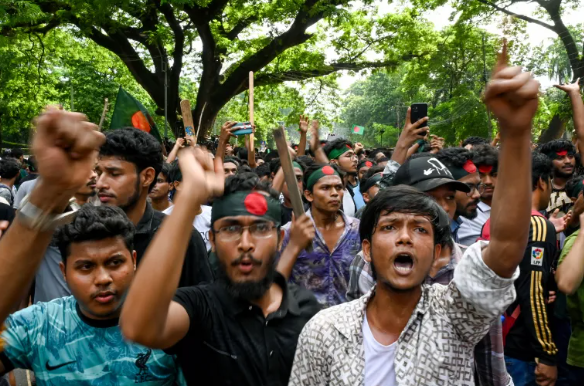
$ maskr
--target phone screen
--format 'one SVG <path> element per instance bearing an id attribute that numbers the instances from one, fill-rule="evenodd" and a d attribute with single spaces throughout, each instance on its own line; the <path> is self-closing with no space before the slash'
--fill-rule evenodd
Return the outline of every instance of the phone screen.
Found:
<path id="1" fill-rule="evenodd" d="M 425 103 L 415 103 L 411 105 L 411 122 L 412 124 L 425 117 L 428 116 L 428 105 Z M 427 122 L 427 121 L 420 126 L 421 127 L 428 127 Z"/>
<path id="2" fill-rule="evenodd" d="M 190 126 L 186 126 L 185 130 L 186 134 L 190 136 L 194 136 L 195 134 L 192 127 Z"/>

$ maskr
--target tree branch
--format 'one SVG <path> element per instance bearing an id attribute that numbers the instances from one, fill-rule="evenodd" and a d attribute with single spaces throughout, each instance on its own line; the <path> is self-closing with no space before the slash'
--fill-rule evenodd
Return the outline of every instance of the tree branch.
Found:
<path id="1" fill-rule="evenodd" d="M 489 6 L 508 15 L 516 17 L 527 22 L 536 24 L 553 31 L 556 32 L 553 25 L 548 24 L 539 20 L 523 15 L 515 13 L 503 7 L 501 7 L 488 0 L 476 0 L 481 3 Z"/>
<path id="2" fill-rule="evenodd" d="M 240 21 L 228 32 L 223 29 L 222 34 L 224 36 L 228 39 L 232 41 L 236 39 L 238 36 L 249 24 L 254 22 L 258 20 L 258 17 L 254 15 Z"/>
<path id="3" fill-rule="evenodd" d="M 328 75 L 334 72 L 345 70 L 359 70 L 371 68 L 380 68 L 395 67 L 406 61 L 422 55 L 406 55 L 398 60 L 370 62 L 357 62 L 359 63 L 343 62 L 333 63 L 320 69 L 304 70 L 293 70 L 276 73 L 260 73 L 256 75 L 254 82 L 254 86 L 260 86 L 281 83 L 285 81 L 298 81 Z M 238 93 L 244 91 L 246 88 L 242 88 Z"/>

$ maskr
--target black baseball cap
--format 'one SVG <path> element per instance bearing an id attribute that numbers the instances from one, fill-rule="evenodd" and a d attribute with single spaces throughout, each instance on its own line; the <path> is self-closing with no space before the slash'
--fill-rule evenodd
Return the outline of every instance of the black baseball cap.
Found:
<path id="1" fill-rule="evenodd" d="M 423 192 L 427 192 L 443 185 L 450 184 L 455 190 L 469 193 L 470 189 L 466 184 L 454 179 L 451 173 L 446 166 L 435 157 L 419 157 L 406 161 L 397 171 L 393 180 L 393 185 L 399 185 L 401 184 L 411 186 Z"/>

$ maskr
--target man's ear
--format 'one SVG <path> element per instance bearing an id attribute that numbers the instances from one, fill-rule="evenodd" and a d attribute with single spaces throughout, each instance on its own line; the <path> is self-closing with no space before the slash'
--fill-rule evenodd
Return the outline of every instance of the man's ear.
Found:
<path id="1" fill-rule="evenodd" d="M 137 254 L 135 250 L 134 249 L 131 253 L 132 260 L 134 271 L 136 271 L 136 264 L 137 258 Z"/>
<path id="2" fill-rule="evenodd" d="M 211 251 L 214 252 L 216 251 L 215 240 L 215 233 L 213 231 L 209 231 L 208 236 L 209 234 L 209 241 L 211 245 Z"/>
<path id="3" fill-rule="evenodd" d="M 363 256 L 366 262 L 371 263 L 371 253 L 370 255 L 371 249 L 371 245 L 369 240 L 366 239 L 362 241 L 362 246 Z"/>
<path id="4" fill-rule="evenodd" d="M 435 245 L 435 249 L 434 260 L 438 255 L 438 257 L 441 256 L 442 249 L 442 245 L 438 244 Z"/>
<path id="5" fill-rule="evenodd" d="M 312 203 L 314 199 L 313 197 L 313 193 L 308 190 L 304 190 L 304 195 L 307 201 L 310 201 L 308 202 Z"/>
<path id="6" fill-rule="evenodd" d="M 176 191 L 180 191 L 181 189 L 180 184 L 181 186 L 181 181 L 175 181 L 173 184 L 174 188 Z"/>
<path id="7" fill-rule="evenodd" d="M 154 168 L 150 167 L 149 167 L 145 169 L 140 173 L 143 179 L 142 186 L 142 187 L 149 188 L 156 178 L 156 174 Z"/>
<path id="8" fill-rule="evenodd" d="M 544 191 L 545 189 L 546 184 L 544 180 L 540 177 L 538 180 L 537 184 L 537 188 L 540 190 Z"/>
<path id="9" fill-rule="evenodd" d="M 66 273 L 66 268 L 65 264 L 61 261 L 59 263 L 59 267 L 61 271 L 63 277 L 65 281 L 66 282 L 67 282 Z"/>

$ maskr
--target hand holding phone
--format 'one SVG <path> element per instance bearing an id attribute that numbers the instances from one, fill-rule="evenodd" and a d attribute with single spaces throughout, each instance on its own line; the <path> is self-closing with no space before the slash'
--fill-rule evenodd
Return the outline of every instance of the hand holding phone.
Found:
<path id="1" fill-rule="evenodd" d="M 422 119 L 428 116 L 428 105 L 425 103 L 415 103 L 411 105 L 411 123 L 413 124 Z M 427 121 L 426 121 L 422 123 L 417 127 L 423 128 L 424 127 L 428 127 Z"/>
<path id="2" fill-rule="evenodd" d="M 250 122 L 239 122 L 232 126 L 233 128 L 237 128 L 237 130 L 233 131 L 232 130 L 232 134 L 238 136 L 243 135 L 250 134 L 254 131 Z"/>

